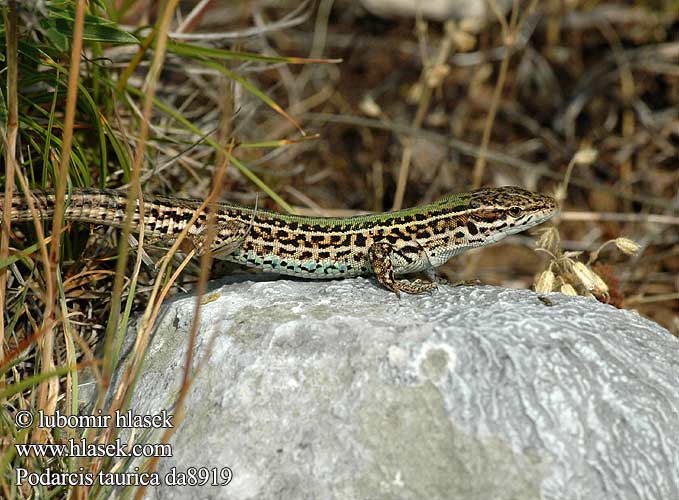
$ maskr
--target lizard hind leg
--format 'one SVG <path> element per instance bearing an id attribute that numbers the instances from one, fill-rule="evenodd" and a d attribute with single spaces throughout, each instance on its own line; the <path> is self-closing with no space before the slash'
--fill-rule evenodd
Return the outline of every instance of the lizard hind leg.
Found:
<path id="1" fill-rule="evenodd" d="M 389 243 L 385 242 L 376 242 L 369 247 L 368 252 L 369 261 L 374 275 L 378 282 L 398 296 L 403 292 L 411 294 L 420 294 L 428 292 L 432 290 L 436 287 L 436 283 L 426 281 L 419 279 L 412 281 L 395 279 L 393 264 L 391 260 L 391 256 L 395 251 Z"/>
<path id="2" fill-rule="evenodd" d="M 237 219 L 232 219 L 218 222 L 216 235 L 210 250 L 214 257 L 222 260 L 240 248 L 253 227 L 258 207 L 258 196 L 255 201 L 255 205 L 248 223 Z"/>
<path id="3" fill-rule="evenodd" d="M 197 255 L 201 255 L 207 251 L 213 254 L 214 258 L 221 259 L 232 253 L 239 248 L 248 232 L 248 225 L 240 221 L 234 219 L 227 221 L 218 221 L 213 240 L 211 242 L 207 242 L 208 230 L 207 224 L 201 225 L 197 230 L 189 232 L 189 238 L 195 249 Z"/>

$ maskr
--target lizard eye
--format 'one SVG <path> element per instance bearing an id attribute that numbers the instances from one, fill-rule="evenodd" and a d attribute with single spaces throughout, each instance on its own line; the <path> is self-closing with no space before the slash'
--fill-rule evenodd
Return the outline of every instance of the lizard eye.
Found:
<path id="1" fill-rule="evenodd" d="M 514 206 L 509 208 L 509 214 L 514 217 L 515 217 L 519 216 L 522 212 L 521 208 L 517 206 Z"/>

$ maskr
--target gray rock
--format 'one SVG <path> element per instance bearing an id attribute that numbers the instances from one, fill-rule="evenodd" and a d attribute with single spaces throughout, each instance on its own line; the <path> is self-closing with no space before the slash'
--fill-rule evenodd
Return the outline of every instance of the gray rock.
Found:
<path id="1" fill-rule="evenodd" d="M 278 281 L 230 283 L 210 293 L 202 310 L 194 360 L 198 363 L 210 348 L 212 353 L 196 379 L 186 403 L 187 416 L 171 440 L 174 455 L 159 462 L 161 478 L 173 467 L 182 472 L 190 467 L 231 468 L 234 480 L 227 486 L 148 488 L 148 498 L 310 498 L 619 499 L 679 499 L 679 341 L 661 327 L 635 314 L 587 299 L 549 294 L 550 306 L 534 292 L 487 287 L 441 287 L 432 295 L 397 297 L 365 279 L 325 282 Z M 153 338 L 131 407 L 136 414 L 155 414 L 171 405 L 180 383 L 195 297 L 187 297 L 168 304 Z"/>

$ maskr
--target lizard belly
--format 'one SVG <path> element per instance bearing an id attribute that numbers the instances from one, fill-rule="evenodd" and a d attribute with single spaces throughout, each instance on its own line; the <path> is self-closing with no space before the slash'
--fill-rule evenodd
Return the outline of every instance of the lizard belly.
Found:
<path id="1" fill-rule="evenodd" d="M 332 279 L 358 276 L 368 274 L 367 260 L 358 257 L 343 259 L 302 259 L 290 256 L 271 254 L 260 254 L 252 250 L 245 252 L 237 250 L 231 254 L 225 255 L 222 259 L 249 267 L 261 269 L 262 271 L 311 279 Z"/>

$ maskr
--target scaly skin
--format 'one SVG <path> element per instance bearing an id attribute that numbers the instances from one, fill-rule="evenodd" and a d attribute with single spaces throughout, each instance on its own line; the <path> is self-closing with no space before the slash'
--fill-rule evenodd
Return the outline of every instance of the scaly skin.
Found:
<path id="1" fill-rule="evenodd" d="M 209 250 L 217 258 L 277 273 L 315 279 L 350 277 L 373 274 L 382 285 L 393 292 L 422 293 L 435 288 L 435 283 L 419 280 L 411 281 L 394 279 L 396 275 L 424 271 L 431 275 L 433 270 L 454 256 L 472 248 L 488 245 L 541 223 L 556 214 L 557 208 L 554 198 L 515 187 L 481 189 L 466 193 L 449 195 L 431 204 L 399 211 L 343 218 L 320 218 L 287 215 L 225 203 L 218 203 L 216 216 L 217 234 L 209 249 L 206 245 L 207 216 L 203 213 L 188 231 L 189 239 L 200 253 Z M 65 219 L 74 222 L 86 222 L 118 227 L 123 225 L 127 200 L 124 195 L 113 190 L 75 190 L 67 200 Z M 144 195 L 144 233 L 154 239 L 172 241 L 184 229 L 202 201 Z M 33 196 L 42 218 L 50 218 L 53 211 L 54 195 L 35 191 Z M 11 221 L 32 220 L 26 199 L 19 196 L 13 199 Z M 133 230 L 139 226 L 139 212 L 137 208 L 133 222 Z"/>

